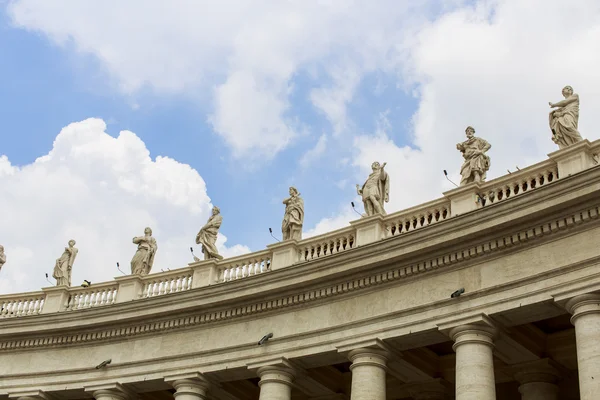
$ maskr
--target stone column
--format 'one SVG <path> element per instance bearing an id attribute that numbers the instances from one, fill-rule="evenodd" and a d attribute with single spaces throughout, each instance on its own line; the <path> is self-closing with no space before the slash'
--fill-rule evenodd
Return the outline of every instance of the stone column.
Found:
<path id="1" fill-rule="evenodd" d="M 558 387 L 556 383 L 559 378 L 559 373 L 557 369 L 552 366 L 552 361 L 547 359 L 521 365 L 517 367 L 518 369 L 515 374 L 515 378 L 520 384 L 519 391 L 522 395 L 521 400 L 558 400 Z"/>
<path id="2" fill-rule="evenodd" d="M 386 379 L 387 361 L 389 357 L 388 353 L 384 350 L 364 348 L 353 350 L 349 353 L 348 357 L 352 363 L 350 369 L 352 372 L 351 395 L 351 400 L 386 400 Z"/>
<path id="3" fill-rule="evenodd" d="M 259 400 L 291 400 L 291 387 L 295 376 L 293 370 L 290 368 L 279 366 L 266 366 L 258 369 L 257 373 L 260 378 L 259 384 L 260 390 Z"/>
<path id="4" fill-rule="evenodd" d="M 208 399 L 207 393 L 209 388 L 209 384 L 204 380 L 196 378 L 192 378 L 188 379 L 181 379 L 173 381 L 171 384 L 175 389 L 174 398 L 177 400 L 204 400 Z"/>
<path id="5" fill-rule="evenodd" d="M 572 315 L 571 322 L 575 327 L 580 396 L 580 400 L 587 400 L 598 399 L 600 392 L 600 295 L 596 294 L 589 294 L 575 297 L 567 302 L 566 307 Z"/>
<path id="6" fill-rule="evenodd" d="M 453 349 L 456 353 L 456 374 L 455 378 L 456 392 L 456 400 L 496 400 L 496 395 L 493 356 L 492 350 L 494 346 L 493 342 L 496 332 L 494 328 L 488 326 L 470 325 L 464 325 L 452 329 L 449 334 L 454 341 Z"/>
<path id="7" fill-rule="evenodd" d="M 93 391 L 93 395 L 96 400 L 127 400 L 127 394 L 117 389 L 101 389 Z"/>

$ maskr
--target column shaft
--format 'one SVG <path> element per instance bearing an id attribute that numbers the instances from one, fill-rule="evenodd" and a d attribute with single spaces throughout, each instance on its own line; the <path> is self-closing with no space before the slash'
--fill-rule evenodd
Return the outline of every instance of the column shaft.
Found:
<path id="1" fill-rule="evenodd" d="M 580 400 L 589 400 L 598 399 L 600 392 L 600 295 L 583 295 L 571 299 L 567 304 L 567 308 L 573 314 L 571 321 L 575 327 L 580 396 Z"/>
<path id="2" fill-rule="evenodd" d="M 351 395 L 351 400 L 386 400 L 386 373 L 387 353 L 381 350 L 367 349 L 358 349 L 350 352 L 349 357 L 352 363 L 350 368 L 352 372 Z"/>
<path id="3" fill-rule="evenodd" d="M 455 343 L 453 347 L 456 353 L 456 400 L 496 400 L 495 381 L 493 359 L 493 339 L 495 331 L 491 328 L 476 326 L 463 326 L 453 329 L 450 333 Z"/>

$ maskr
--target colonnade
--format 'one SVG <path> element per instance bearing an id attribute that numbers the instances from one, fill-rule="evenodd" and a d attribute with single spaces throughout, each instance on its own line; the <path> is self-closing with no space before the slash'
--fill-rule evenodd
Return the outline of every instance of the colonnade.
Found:
<path id="1" fill-rule="evenodd" d="M 453 347 L 456 354 L 455 400 L 496 400 L 493 354 L 494 342 L 497 336 L 497 330 L 492 325 L 459 325 L 449 330 L 449 335 L 454 342 Z M 573 298 L 566 303 L 566 308 L 572 315 L 571 321 L 575 327 L 580 396 L 580 400 L 596 400 L 600 391 L 600 294 L 587 294 Z M 386 383 L 387 365 L 392 354 L 382 348 L 354 348 L 348 352 L 352 377 L 350 400 L 386 400 Z M 546 359 L 525 366 L 515 373 L 522 400 L 558 400 L 558 386 L 559 372 Z M 259 367 L 256 371 L 259 378 L 260 395 L 259 400 L 290 400 L 296 373 L 292 367 L 279 364 Z M 174 396 L 175 400 L 205 400 L 210 398 L 211 385 L 200 373 L 189 376 L 164 378 L 175 390 Z M 443 400 L 452 398 L 451 393 L 434 384 L 427 384 L 410 391 L 415 400 Z M 87 388 L 97 400 L 130 400 L 131 396 L 121 388 L 101 388 L 94 390 Z M 49 400 L 39 391 L 40 395 L 10 396 L 19 400 Z"/>

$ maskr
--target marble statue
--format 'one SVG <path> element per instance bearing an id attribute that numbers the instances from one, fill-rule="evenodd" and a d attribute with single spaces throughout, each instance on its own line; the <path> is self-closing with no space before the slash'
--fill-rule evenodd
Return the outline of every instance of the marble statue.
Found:
<path id="1" fill-rule="evenodd" d="M 475 130 L 473 127 L 469 126 L 465 129 L 467 140 L 456 145 L 456 148 L 463 154 L 464 162 L 461 168 L 461 179 L 460 186 L 462 186 L 474 182 L 481 182 L 486 180 L 486 174 L 490 167 L 490 157 L 485 154 L 491 147 L 489 143 L 483 139 L 474 136 Z"/>
<path id="2" fill-rule="evenodd" d="M 282 230 L 283 240 L 302 240 L 302 230 L 304 215 L 304 202 L 298 191 L 295 187 L 289 187 L 289 193 L 290 197 L 284 200 L 283 203 L 286 207 L 284 217 L 282 223 Z"/>
<path id="3" fill-rule="evenodd" d="M 579 96 L 574 93 L 571 86 L 565 86 L 561 92 L 565 99 L 555 103 L 549 102 L 550 108 L 557 108 L 549 113 L 549 122 L 552 133 L 552 140 L 562 149 L 567 147 L 582 140 L 582 138 L 578 130 L 579 104 Z"/>
<path id="4" fill-rule="evenodd" d="M 4 248 L 1 244 L 0 247 L 0 270 L 2 267 L 6 262 L 6 256 L 4 250 Z"/>
<path id="5" fill-rule="evenodd" d="M 148 275 L 152 267 L 157 249 L 157 244 L 156 240 L 152 235 L 152 228 L 146 227 L 144 231 L 145 236 L 133 237 L 133 244 L 138 244 L 138 248 L 131 261 L 131 273 L 134 275 Z"/>
<path id="6" fill-rule="evenodd" d="M 358 183 L 356 186 L 358 195 L 362 196 L 365 211 L 368 216 L 379 214 L 385 215 L 384 202 L 389 202 L 389 177 L 384 169 L 387 163 L 379 164 L 379 162 L 374 162 L 371 167 L 373 172 L 369 176 L 361 189 Z"/>
<path id="7" fill-rule="evenodd" d="M 204 260 L 213 259 L 224 259 L 219 253 L 215 244 L 217 239 L 218 231 L 222 223 L 222 217 L 220 214 L 220 209 L 215 206 L 212 211 L 212 214 L 205 225 L 201 228 L 196 237 L 196 244 L 202 244 L 202 251 L 204 255 Z"/>
<path id="8" fill-rule="evenodd" d="M 70 240 L 68 244 L 60 258 L 56 260 L 55 266 L 53 272 L 53 276 L 56 280 L 56 286 L 71 286 L 71 281 L 72 267 L 78 252 L 78 249 L 74 247 L 76 243 L 75 240 Z"/>

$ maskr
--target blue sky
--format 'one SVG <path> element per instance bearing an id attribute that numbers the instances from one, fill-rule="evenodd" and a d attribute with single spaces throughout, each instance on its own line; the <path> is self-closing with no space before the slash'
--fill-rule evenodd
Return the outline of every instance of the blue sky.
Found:
<path id="1" fill-rule="evenodd" d="M 321 219 L 339 211 L 340 205 L 354 200 L 353 184 L 341 189 L 335 184 L 350 177 L 347 168 L 340 168 L 327 160 L 317 160 L 307 169 L 298 165 L 300 157 L 314 145 L 320 136 L 331 132 L 331 125 L 308 101 L 308 89 L 318 84 L 319 79 L 300 72 L 292 81 L 296 88 L 290 99 L 289 115 L 299 119 L 307 128 L 307 132 L 291 146 L 266 163 L 247 162 L 242 159 L 232 159 L 227 146 L 213 132 L 206 120 L 211 107 L 207 102 L 191 98 L 185 94 L 164 96 L 147 89 L 130 96 L 115 92 L 114 84 L 98 62 L 92 56 L 71 54 L 69 47 L 60 48 L 38 33 L 15 29 L 4 8 L 1 13 L 2 34 L 0 38 L 0 51 L 6 56 L 0 67 L 1 76 L 11 77 L 0 82 L 2 94 L 0 118 L 5 136 L 2 153 L 8 156 L 13 165 L 24 165 L 47 153 L 60 129 L 70 123 L 92 117 L 102 118 L 108 125 L 108 134 L 115 135 L 122 130 L 131 130 L 142 139 L 153 156 L 160 155 L 171 157 L 196 169 L 206 181 L 212 202 L 221 207 L 226 219 L 223 229 L 231 241 L 259 249 L 272 241 L 267 228 L 278 230 L 282 212 L 281 202 L 291 184 L 298 186 L 305 199 L 307 211 L 305 224 L 311 228 Z M 378 72 L 364 77 L 349 108 L 352 119 L 352 129 L 358 133 L 375 131 L 378 114 L 390 109 L 389 118 L 401 128 L 392 134 L 400 145 L 411 125 L 406 123 L 416 108 L 415 100 L 396 87 L 396 80 Z M 341 157 L 348 149 L 330 149 L 326 152 L 332 157 Z"/>
<path id="2" fill-rule="evenodd" d="M 363 182 L 373 161 L 387 162 L 392 184 L 388 213 L 436 198 L 451 187 L 440 172 L 446 168 L 456 181 L 461 162 L 454 143 L 463 140 L 465 126 L 474 125 L 479 135 L 492 143 L 490 180 L 511 169 L 544 159 L 555 146 L 547 137 L 547 102 L 560 100 L 560 88 L 570 83 L 582 98 L 581 132 L 594 140 L 591 109 L 600 102 L 599 57 L 590 51 L 598 39 L 598 6 L 591 0 L 570 8 L 558 1 L 391 1 L 274 2 L 270 0 L 215 2 L 174 1 L 167 9 L 159 0 L 132 0 L 127 2 L 11 0 L 0 3 L 0 181 L 6 194 L 0 199 L 6 222 L 0 226 L 0 243 L 6 247 L 8 262 L 0 274 L 0 291 L 33 290 L 48 284 L 43 278 L 70 237 L 77 239 L 80 250 L 73 279 L 109 280 L 115 275 L 114 260 L 126 266 L 135 249 L 129 239 L 151 224 L 160 245 L 155 270 L 180 267 L 191 261 L 188 249 L 213 204 L 220 206 L 224 218 L 220 248 L 227 257 L 262 248 L 273 241 L 268 232 L 270 226 L 279 238 L 284 199 L 291 184 L 299 189 L 305 201 L 304 233 L 308 236 L 339 228 L 357 217 L 348 205 L 352 200 L 361 208 L 353 184 Z M 579 24 L 566 32 L 557 29 L 565 13 Z M 557 64 L 555 48 L 568 49 L 568 58 Z M 547 13 L 544 19 L 535 18 L 542 5 Z"/>

